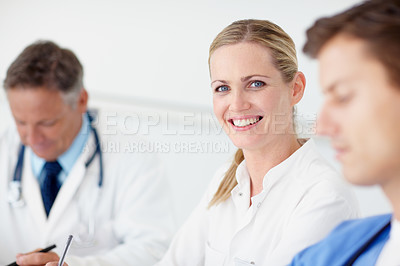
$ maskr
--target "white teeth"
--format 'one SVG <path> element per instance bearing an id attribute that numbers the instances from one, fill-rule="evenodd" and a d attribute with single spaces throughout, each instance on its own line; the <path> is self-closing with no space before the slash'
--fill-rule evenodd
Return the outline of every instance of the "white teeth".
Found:
<path id="1" fill-rule="evenodd" d="M 248 126 L 254 124 L 260 120 L 260 119 L 258 116 L 257 118 L 243 119 L 236 119 L 236 120 L 234 119 L 232 120 L 234 125 L 238 127 L 243 127 Z"/>

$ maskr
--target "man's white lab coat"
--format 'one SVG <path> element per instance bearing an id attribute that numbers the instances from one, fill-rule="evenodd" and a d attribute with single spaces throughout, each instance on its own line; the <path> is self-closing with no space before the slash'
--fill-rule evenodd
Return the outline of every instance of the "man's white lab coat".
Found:
<path id="1" fill-rule="evenodd" d="M 0 258 L 0 264 L 4 265 L 15 261 L 15 253 L 23 253 L 54 244 L 58 245 L 54 251 L 61 255 L 69 233 L 75 236 L 66 261 L 70 265 L 152 265 L 161 258 L 168 246 L 172 232 L 173 222 L 168 187 L 163 169 L 153 155 L 123 149 L 115 135 L 111 137 L 100 134 L 100 141 L 103 147 L 104 173 L 103 185 L 99 191 L 99 156 L 86 168 L 85 163 L 94 151 L 94 138 L 91 134 L 82 154 L 77 160 L 57 196 L 48 218 L 46 216 L 37 179 L 33 176 L 29 148 L 25 150 L 22 180 L 22 196 L 25 203 L 23 207 L 14 207 L 7 201 L 9 183 L 13 178 L 20 142 L 16 130 L 8 130 L 0 138 Z M 78 241 L 88 235 L 87 231 L 89 220 L 94 217 L 94 241 Z"/>

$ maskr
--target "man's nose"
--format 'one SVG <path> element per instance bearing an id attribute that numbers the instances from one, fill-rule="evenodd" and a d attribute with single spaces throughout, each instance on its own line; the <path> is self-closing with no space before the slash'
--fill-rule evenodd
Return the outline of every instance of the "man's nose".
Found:
<path id="1" fill-rule="evenodd" d="M 30 146 L 38 144 L 41 140 L 42 138 L 42 134 L 41 134 L 39 129 L 35 126 L 27 126 L 27 128 L 25 134 L 26 134 L 24 140 L 25 138 L 26 145 Z"/>
<path id="2" fill-rule="evenodd" d="M 332 112 L 328 104 L 324 103 L 318 115 L 316 126 L 318 136 L 319 135 L 328 136 L 330 137 L 334 135 L 337 127 L 332 116 Z"/>

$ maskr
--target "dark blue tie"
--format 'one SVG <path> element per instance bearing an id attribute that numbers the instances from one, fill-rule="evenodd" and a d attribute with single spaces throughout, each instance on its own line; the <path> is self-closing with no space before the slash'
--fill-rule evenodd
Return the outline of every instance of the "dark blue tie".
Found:
<path id="1" fill-rule="evenodd" d="M 57 178 L 62 168 L 58 162 L 54 161 L 55 162 L 46 162 L 44 166 L 45 176 L 41 189 L 42 197 L 47 216 L 49 215 L 52 206 L 55 200 L 57 195 L 60 188 L 60 186 Z"/>

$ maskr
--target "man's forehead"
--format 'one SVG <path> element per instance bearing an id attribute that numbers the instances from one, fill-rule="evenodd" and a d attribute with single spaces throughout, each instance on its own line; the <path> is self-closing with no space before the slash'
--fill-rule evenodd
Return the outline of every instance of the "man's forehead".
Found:
<path id="1" fill-rule="evenodd" d="M 335 89 L 337 85 L 350 79 L 352 74 L 356 72 L 358 67 L 362 65 L 366 55 L 364 42 L 356 38 L 343 35 L 337 35 L 326 43 L 322 48 L 317 57 L 319 64 L 319 75 L 320 83 L 324 92 L 329 92 Z"/>

